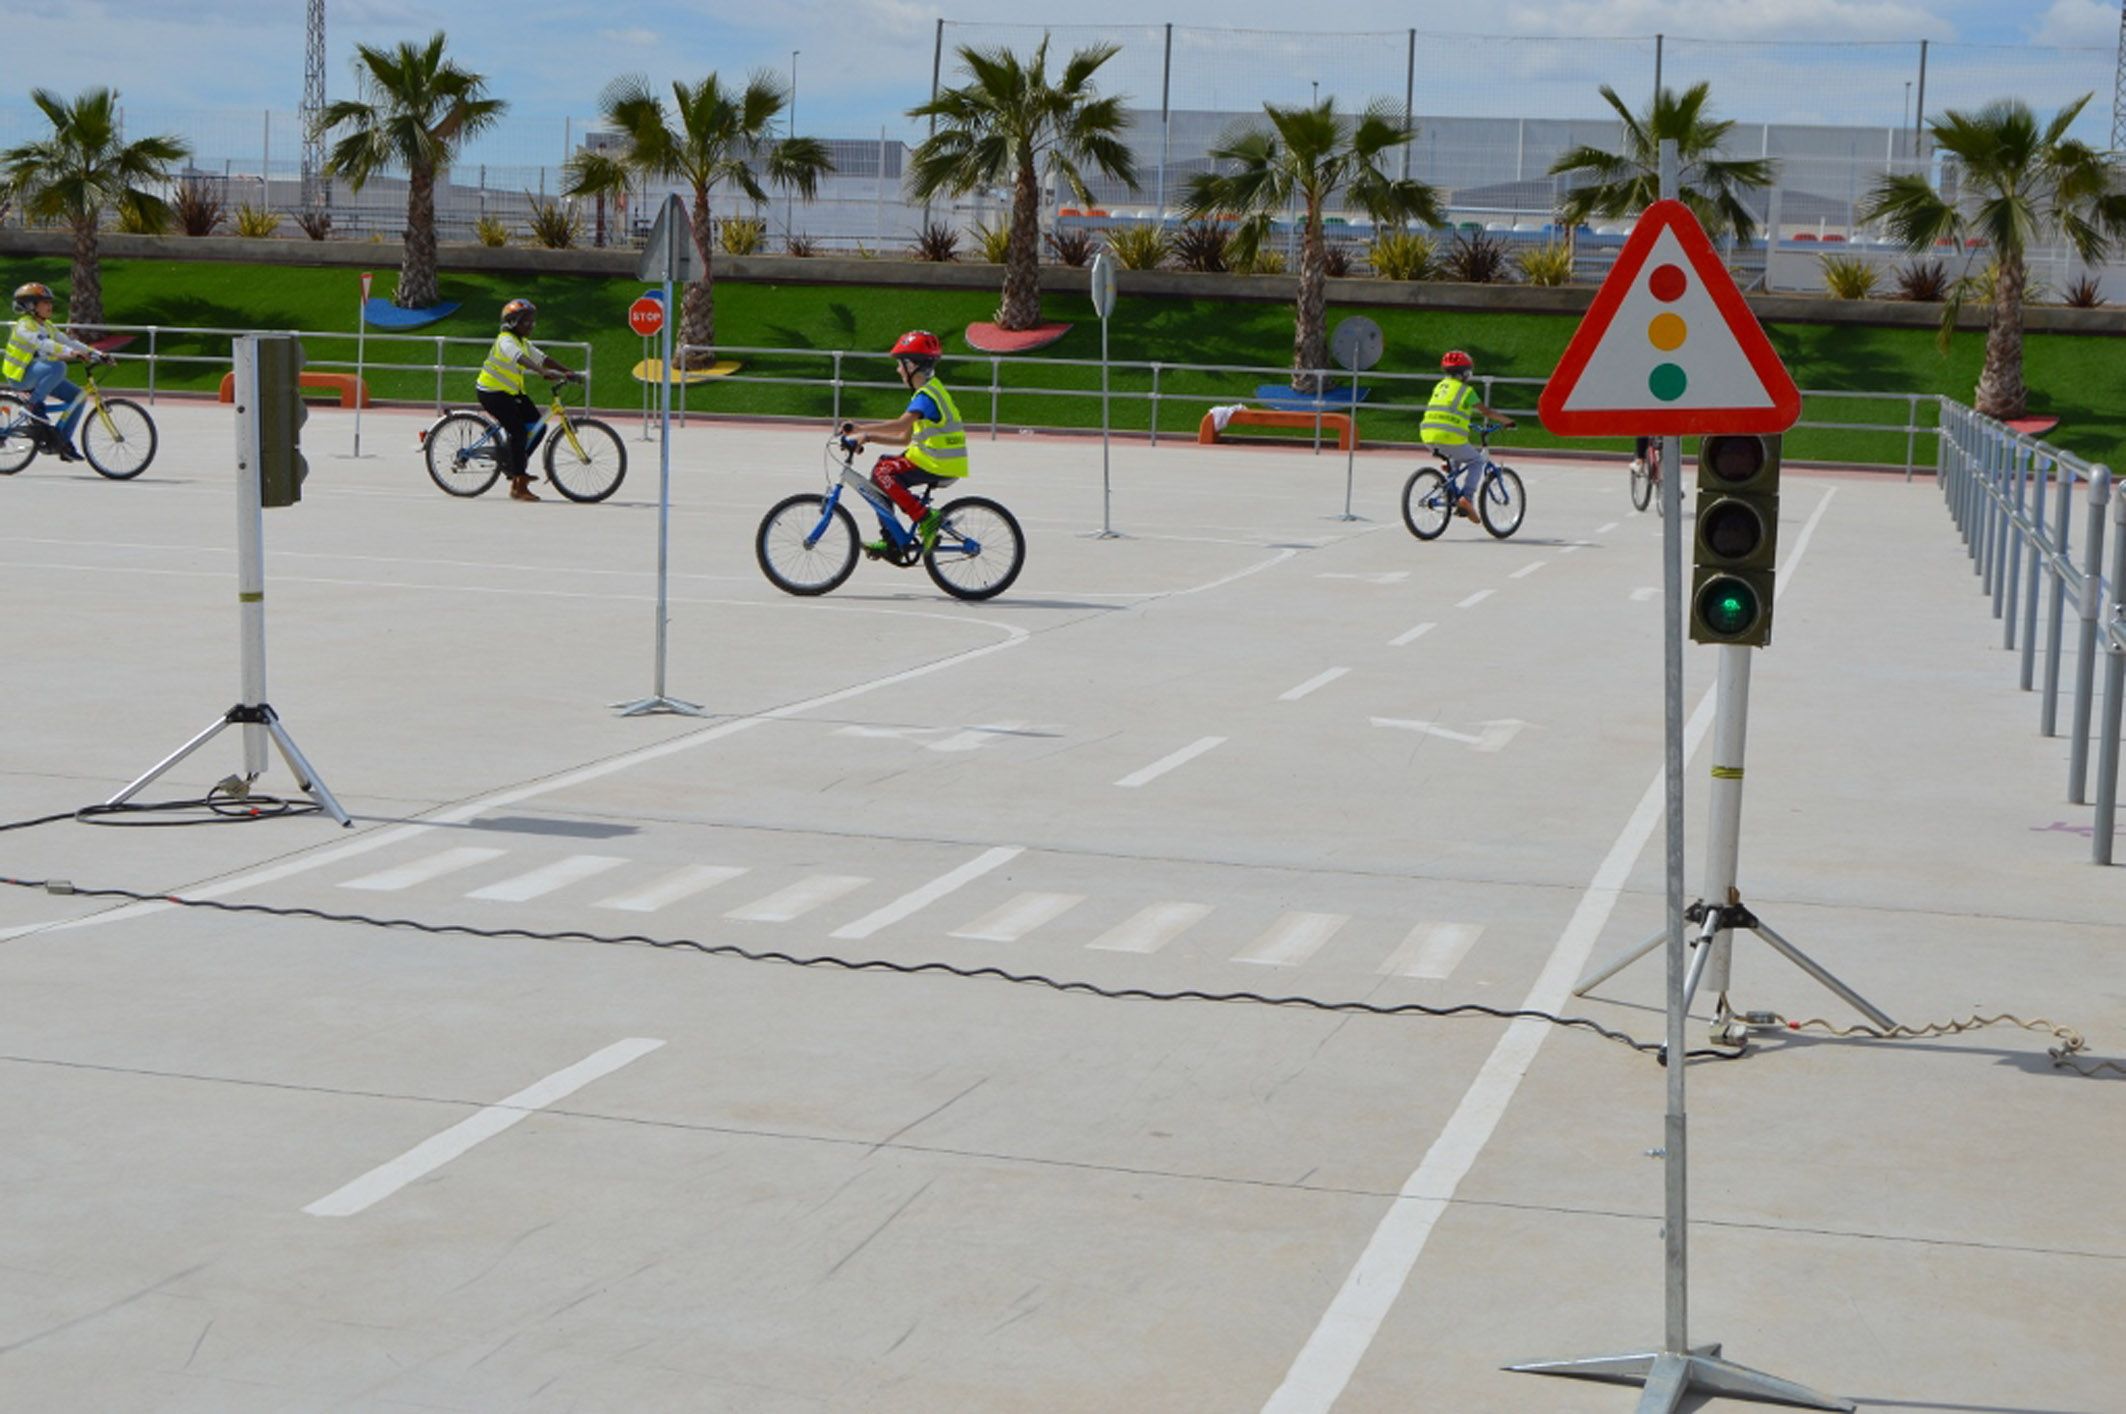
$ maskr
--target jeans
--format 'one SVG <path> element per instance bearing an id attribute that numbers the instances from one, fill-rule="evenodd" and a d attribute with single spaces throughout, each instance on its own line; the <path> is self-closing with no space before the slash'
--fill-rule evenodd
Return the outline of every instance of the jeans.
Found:
<path id="1" fill-rule="evenodd" d="M 1437 447 L 1446 458 L 1449 489 L 1457 495 L 1474 499 L 1478 492 L 1485 459 L 1483 448 L 1473 443 L 1465 443 Z"/>
<path id="2" fill-rule="evenodd" d="M 65 365 L 60 359 L 34 359 L 26 371 L 22 385 L 30 394 L 32 411 L 40 416 L 50 417 L 49 400 L 56 399 L 64 406 L 71 405 L 71 409 L 58 425 L 60 435 L 70 441 L 86 403 L 78 403 L 82 391 L 66 379 Z"/>

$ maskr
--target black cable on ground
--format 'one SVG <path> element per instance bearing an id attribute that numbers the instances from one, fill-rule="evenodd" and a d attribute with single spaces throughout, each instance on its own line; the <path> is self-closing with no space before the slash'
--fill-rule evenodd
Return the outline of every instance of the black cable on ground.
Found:
<path id="1" fill-rule="evenodd" d="M 104 826 L 172 827 L 236 823 L 319 813 L 320 808 L 315 802 L 290 800 L 270 795 L 224 793 L 218 789 L 206 797 L 151 803 L 94 804 L 71 811 L 26 820 L 0 824 L 0 833 L 65 821 Z M 181 818 L 143 818 L 204 811 Z"/>

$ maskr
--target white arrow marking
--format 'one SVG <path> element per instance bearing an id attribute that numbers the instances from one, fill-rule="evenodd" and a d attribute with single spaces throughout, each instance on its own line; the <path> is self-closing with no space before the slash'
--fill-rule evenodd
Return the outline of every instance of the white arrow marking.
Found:
<path id="1" fill-rule="evenodd" d="M 1437 723 L 1415 720 L 1374 717 L 1369 719 L 1374 725 L 1414 731 L 1462 743 L 1480 752 L 1494 753 L 1503 749 L 1528 723 L 1515 719 L 1496 719 L 1484 723 L 1482 732 L 1474 735 L 1454 730 Z"/>
<path id="2" fill-rule="evenodd" d="M 998 736 L 1027 735 L 1060 735 L 1060 728 L 1035 726 L 1021 721 L 967 726 L 940 740 L 921 743 L 929 751 L 958 753 L 976 750 L 990 743 Z M 915 740 L 927 736 L 935 736 L 954 729 L 943 727 L 879 727 L 852 725 L 837 729 L 835 734 L 862 738 Z"/>

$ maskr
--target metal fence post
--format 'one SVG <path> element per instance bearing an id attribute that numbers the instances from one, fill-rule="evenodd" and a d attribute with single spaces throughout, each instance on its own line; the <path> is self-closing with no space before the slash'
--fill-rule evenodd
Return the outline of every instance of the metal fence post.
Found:
<path id="1" fill-rule="evenodd" d="M 2111 472 L 2101 465 L 2093 468 L 2087 507 L 2082 584 L 2079 599 L 2080 625 L 2078 636 L 2075 694 L 2072 706 L 2068 800 L 2075 804 L 2087 804 L 2088 755 L 2103 557 L 2105 511 L 2111 495 Z"/>
<path id="2" fill-rule="evenodd" d="M 832 420 L 838 429 L 842 420 L 841 414 L 843 381 L 843 350 L 833 350 L 831 356 L 833 361 L 832 382 Z"/>
<path id="3" fill-rule="evenodd" d="M 2001 574 L 1996 578 L 1995 597 L 1996 614 L 2003 619 L 2003 648 L 2011 650 L 2015 648 L 2022 558 L 2024 545 L 2023 516 L 2028 474 L 2034 459 L 2031 449 L 2019 440 L 2014 446 L 2011 475 L 2013 491 L 2006 508 L 2005 528 L 2007 539 Z"/>
<path id="4" fill-rule="evenodd" d="M 994 443 L 998 435 L 1000 387 L 1000 358 L 992 355 L 992 379 L 990 388 L 991 406 L 990 440 Z"/>
<path id="5" fill-rule="evenodd" d="M 2104 608 L 2103 640 L 2106 680 L 2099 750 L 2092 856 L 2095 863 L 2107 865 L 2113 862 L 2122 721 L 2126 714 L 2126 648 L 2114 640 L 2114 633 L 2126 628 L 2126 496 L 2121 496 L 2113 504 L 2110 597 Z"/>
<path id="6" fill-rule="evenodd" d="M 157 326 L 150 326 L 147 331 L 148 339 L 147 399 L 152 406 L 156 400 L 156 382 L 158 362 L 157 341 Z"/>
<path id="7" fill-rule="evenodd" d="M 1908 484 L 1912 480 L 1915 468 L 1917 420 L 1917 409 L 1920 395 L 1908 395 L 1907 447 L 1906 452 L 1905 479 Z"/>
<path id="8" fill-rule="evenodd" d="M 1151 365 L 1150 419 L 1150 445 L 1155 448 L 1158 444 L 1159 427 L 1159 407 L 1160 395 L 1159 386 L 1161 365 L 1154 361 Z"/>
<path id="9" fill-rule="evenodd" d="M 2054 538 L 2057 558 L 2052 567 L 2052 588 L 2047 638 L 2047 668 L 2041 708 L 2041 733 L 2048 737 L 2056 736 L 2067 570 L 2070 561 L 2071 507 L 2075 475 L 2067 470 L 2062 477 L 2055 513 Z"/>
<path id="10" fill-rule="evenodd" d="M 2040 466 L 2034 457 L 2033 492 L 2029 519 L 2030 529 L 2029 565 L 2022 609 L 2020 688 L 2024 691 L 2032 690 L 2034 683 L 2038 608 L 2047 550 L 2045 514 L 2049 481 L 2058 469 L 2057 458 L 2046 458 Z"/>
<path id="11" fill-rule="evenodd" d="M 446 360 L 445 341 L 443 336 L 437 336 L 435 340 L 436 374 L 435 397 L 435 411 L 439 417 L 444 410 L 444 369 Z"/>

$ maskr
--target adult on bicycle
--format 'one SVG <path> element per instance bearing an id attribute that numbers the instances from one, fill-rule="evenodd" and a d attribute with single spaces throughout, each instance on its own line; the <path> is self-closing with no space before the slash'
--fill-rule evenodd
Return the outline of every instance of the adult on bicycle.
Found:
<path id="1" fill-rule="evenodd" d="M 910 488 L 931 487 L 967 476 L 969 466 L 965 428 L 950 392 L 934 373 L 943 349 L 938 337 L 928 331 L 914 330 L 902 334 L 891 350 L 900 379 L 914 394 L 902 415 L 891 422 L 843 425 L 842 435 L 856 441 L 858 450 L 873 441 L 906 448 L 901 456 L 882 456 L 873 467 L 870 481 L 906 514 L 926 551 L 935 540 L 941 519 L 937 510 L 927 510 Z M 863 544 L 862 550 L 874 559 L 893 554 L 895 538 L 885 512 L 875 509 L 881 522 L 881 539 Z"/>
<path id="2" fill-rule="evenodd" d="M 542 419 L 541 409 L 525 394 L 526 370 L 557 380 L 581 381 L 581 376 L 545 354 L 528 341 L 538 317 L 535 305 L 527 299 L 515 298 L 504 304 L 500 316 L 500 331 L 476 379 L 476 394 L 482 407 L 504 432 L 507 452 L 506 473 L 511 484 L 510 498 L 522 501 L 541 500 L 530 488 L 527 468 L 532 447 L 530 429 Z"/>
<path id="3" fill-rule="evenodd" d="M 1473 521 L 1478 518 L 1471 497 L 1479 491 L 1484 462 L 1483 449 L 1470 442 L 1471 411 L 1510 430 L 1515 425 L 1512 419 L 1491 409 L 1478 398 L 1474 384 L 1474 361 L 1467 352 L 1452 349 L 1441 358 L 1442 377 L 1432 391 L 1420 428 L 1420 438 L 1448 461 L 1449 490 L 1456 498 L 1455 513 Z"/>
<path id="4" fill-rule="evenodd" d="M 21 387 L 30 395 L 30 412 L 38 421 L 50 423 L 50 399 L 57 398 L 65 410 L 55 430 L 57 455 L 64 463 L 83 459 L 73 445 L 73 435 L 84 409 L 81 390 L 66 379 L 65 361 L 76 358 L 94 362 L 114 362 L 111 356 L 65 334 L 52 321 L 55 299 L 51 290 L 43 283 L 29 282 L 14 290 L 13 305 L 18 317 L 10 330 L 4 356 L 0 358 L 0 373 L 10 385 Z"/>

